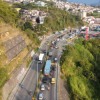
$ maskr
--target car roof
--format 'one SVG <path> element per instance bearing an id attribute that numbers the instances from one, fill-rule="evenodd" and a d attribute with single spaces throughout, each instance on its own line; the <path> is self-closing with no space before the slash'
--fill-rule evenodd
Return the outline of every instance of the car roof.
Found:
<path id="1" fill-rule="evenodd" d="M 41 84 L 41 87 L 44 87 L 44 84 Z"/>
<path id="2" fill-rule="evenodd" d="M 52 78 L 52 80 L 55 80 L 55 78 Z"/>
<path id="3" fill-rule="evenodd" d="M 39 96 L 42 97 L 43 95 L 43 93 L 39 93 Z"/>

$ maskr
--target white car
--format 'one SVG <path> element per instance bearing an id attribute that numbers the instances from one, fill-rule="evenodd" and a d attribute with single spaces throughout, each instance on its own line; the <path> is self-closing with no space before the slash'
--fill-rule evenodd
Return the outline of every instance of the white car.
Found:
<path id="1" fill-rule="evenodd" d="M 43 84 L 42 83 L 40 89 L 43 90 L 45 90 L 45 85 Z"/>
<path id="2" fill-rule="evenodd" d="M 43 100 L 43 93 L 39 93 L 39 100 Z"/>
<path id="3" fill-rule="evenodd" d="M 55 61 L 57 61 L 57 58 L 54 58 Z"/>
<path id="4" fill-rule="evenodd" d="M 57 42 L 58 41 L 61 39 L 57 38 Z"/>

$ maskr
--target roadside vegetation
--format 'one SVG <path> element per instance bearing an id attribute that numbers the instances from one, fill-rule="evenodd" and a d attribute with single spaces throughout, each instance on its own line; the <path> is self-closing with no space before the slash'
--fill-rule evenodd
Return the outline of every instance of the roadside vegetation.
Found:
<path id="1" fill-rule="evenodd" d="M 71 46 L 70 45 L 66 46 L 64 52 L 63 50 L 63 54 L 61 58 L 61 72 L 62 72 L 64 76 L 64 80 L 66 81 L 66 86 L 69 91 L 70 96 L 71 100 L 99 100 L 100 98 L 100 43 L 100 39 L 90 40 L 87 41 L 81 38 L 79 38 L 79 39 L 75 41 L 75 45 Z"/>

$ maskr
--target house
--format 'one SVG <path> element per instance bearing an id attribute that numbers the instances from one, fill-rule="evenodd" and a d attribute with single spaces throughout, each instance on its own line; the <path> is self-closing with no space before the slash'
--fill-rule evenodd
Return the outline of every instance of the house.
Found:
<path id="1" fill-rule="evenodd" d="M 32 24 L 36 24 L 37 17 L 36 16 L 32 16 L 30 22 L 31 20 Z"/>
<path id="2" fill-rule="evenodd" d="M 39 16 L 41 16 L 46 17 L 47 15 L 47 13 L 43 11 L 39 11 Z"/>
<path id="3" fill-rule="evenodd" d="M 44 17 L 40 16 L 37 18 L 37 23 L 42 24 L 44 23 Z"/>
<path id="4" fill-rule="evenodd" d="M 38 6 L 44 6 L 42 7 L 46 6 L 46 3 L 41 1 L 39 1 L 34 4 Z"/>

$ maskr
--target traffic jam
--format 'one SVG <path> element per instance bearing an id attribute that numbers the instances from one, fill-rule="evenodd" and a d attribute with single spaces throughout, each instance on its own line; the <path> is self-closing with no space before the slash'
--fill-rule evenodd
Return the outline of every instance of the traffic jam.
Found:
<path id="1" fill-rule="evenodd" d="M 55 84 L 56 82 L 56 78 L 55 80 L 54 74 L 56 70 L 57 64 L 57 59 L 58 61 L 57 57 L 53 57 L 53 49 L 57 49 L 58 47 L 56 45 L 59 40 L 59 38 L 55 39 L 57 40 L 52 41 L 49 51 L 47 54 L 48 55 L 47 58 L 44 68 L 43 72 L 43 76 L 41 80 L 41 84 L 39 88 L 40 89 L 40 93 L 39 91 L 37 98 L 39 99 L 37 100 L 44 100 L 43 91 L 49 90 L 47 91 L 49 91 L 51 87 L 51 85 Z M 40 53 L 39 58 L 40 61 L 44 60 L 43 59 L 44 54 L 42 53 Z"/>

